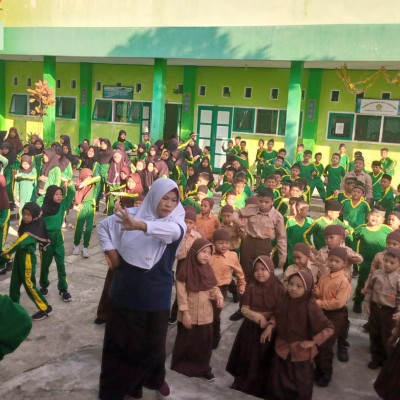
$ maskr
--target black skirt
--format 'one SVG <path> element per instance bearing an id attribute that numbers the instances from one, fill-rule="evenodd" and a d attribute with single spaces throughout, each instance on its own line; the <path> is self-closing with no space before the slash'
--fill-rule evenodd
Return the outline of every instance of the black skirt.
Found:
<path id="1" fill-rule="evenodd" d="M 178 322 L 177 333 L 172 356 L 171 365 L 171 369 L 190 377 L 202 377 L 206 372 L 211 372 L 210 361 L 212 353 L 212 331 L 213 333 L 212 323 L 203 325 L 192 325 L 192 329 L 186 329 L 181 322 Z"/>
<path id="2" fill-rule="evenodd" d="M 375 390 L 380 397 L 385 400 L 398 400 L 400 395 L 400 340 L 398 340 L 397 344 L 382 368 L 375 382 L 374 386 Z"/>
<path id="3" fill-rule="evenodd" d="M 165 380 L 165 368 L 166 352 L 165 347 L 168 323 L 169 310 L 150 312 L 141 312 L 121 307 L 110 300 L 106 325 L 103 349 L 100 382 L 99 398 L 103 400 L 122 400 L 126 395 L 137 396 L 144 386 L 152 390 L 156 390 L 161 387 Z"/>
<path id="4" fill-rule="evenodd" d="M 245 393 L 260 397 L 264 397 L 271 393 L 270 376 L 271 361 L 274 353 L 274 348 L 273 339 L 263 344 L 259 342 L 263 330 L 257 324 L 250 320 L 245 319 L 240 328 L 235 339 L 227 364 L 226 369 L 230 374 L 234 376 L 234 383 L 237 389 Z"/>

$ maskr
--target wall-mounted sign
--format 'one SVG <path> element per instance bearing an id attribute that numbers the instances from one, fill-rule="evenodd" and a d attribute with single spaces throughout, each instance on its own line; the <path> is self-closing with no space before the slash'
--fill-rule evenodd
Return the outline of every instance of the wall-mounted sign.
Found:
<path id="1" fill-rule="evenodd" d="M 103 86 L 103 98 L 121 99 L 125 99 L 132 100 L 133 98 L 133 87 L 127 86 L 122 86 L 120 87 L 116 86 Z"/>
<path id="2" fill-rule="evenodd" d="M 343 135 L 344 133 L 344 123 L 336 123 L 335 126 L 335 135 Z"/>
<path id="3" fill-rule="evenodd" d="M 307 115 L 307 120 L 309 121 L 313 121 L 315 117 L 316 101 L 315 99 L 310 99 L 308 100 Z"/>
<path id="4" fill-rule="evenodd" d="M 357 111 L 361 114 L 385 115 L 399 115 L 399 105 L 400 101 L 398 100 L 369 99 L 361 99 L 358 104 Z"/>
<path id="5" fill-rule="evenodd" d="M 190 93 L 184 93 L 183 100 L 183 112 L 190 112 Z"/>

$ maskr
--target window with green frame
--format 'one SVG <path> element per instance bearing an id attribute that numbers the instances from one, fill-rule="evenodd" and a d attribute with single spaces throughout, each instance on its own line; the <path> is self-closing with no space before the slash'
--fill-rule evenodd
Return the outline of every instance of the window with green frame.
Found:
<path id="1" fill-rule="evenodd" d="M 114 104 L 113 122 L 119 122 L 124 123 L 128 122 L 128 114 L 130 103 L 129 101 L 123 101 L 116 100 L 113 102 Z"/>
<path id="2" fill-rule="evenodd" d="M 385 143 L 393 143 L 400 144 L 400 117 L 389 117 L 385 116 L 384 119 L 383 130 L 382 135 L 382 139 L 381 141 Z"/>
<path id="3" fill-rule="evenodd" d="M 354 140 L 361 141 L 375 142 L 379 142 L 381 126 L 382 116 L 364 115 L 356 115 L 355 130 Z"/>
<path id="4" fill-rule="evenodd" d="M 329 118 L 327 136 L 328 139 L 348 140 L 352 140 L 353 127 L 354 121 L 354 114 L 336 113 L 330 113 Z"/>
<path id="5" fill-rule="evenodd" d="M 10 114 L 23 115 L 27 115 L 27 111 L 28 97 L 26 94 L 13 94 L 12 97 L 10 106 L 9 111 Z"/>
<path id="6" fill-rule="evenodd" d="M 269 134 L 276 134 L 277 130 L 278 116 L 278 110 L 266 109 L 257 109 L 256 128 L 256 133 Z"/>
<path id="7" fill-rule="evenodd" d="M 151 108 L 152 104 L 149 102 L 143 102 L 142 105 L 141 124 L 141 131 L 142 133 L 147 131 L 148 132 L 150 131 L 151 113 Z"/>
<path id="8" fill-rule="evenodd" d="M 284 136 L 286 131 L 286 122 L 287 110 L 279 110 L 279 124 L 278 135 Z M 303 111 L 300 111 L 300 119 L 299 124 L 298 137 L 301 137 L 302 126 L 303 118 Z"/>
<path id="9" fill-rule="evenodd" d="M 243 132 L 252 133 L 254 129 L 254 123 L 255 109 L 251 108 L 234 108 L 234 115 L 233 130 L 237 132 Z"/>
<path id="10" fill-rule="evenodd" d="M 76 117 L 76 98 L 72 97 L 56 97 L 56 117 L 58 118 L 71 119 L 75 119 Z"/>
<path id="11" fill-rule="evenodd" d="M 129 112 L 129 117 L 128 121 L 132 123 L 139 123 L 141 122 L 142 110 L 142 102 L 131 102 Z"/>
<path id="12" fill-rule="evenodd" d="M 93 113 L 92 118 L 93 120 L 104 121 L 111 121 L 112 109 L 112 100 L 110 100 L 96 99 Z"/>

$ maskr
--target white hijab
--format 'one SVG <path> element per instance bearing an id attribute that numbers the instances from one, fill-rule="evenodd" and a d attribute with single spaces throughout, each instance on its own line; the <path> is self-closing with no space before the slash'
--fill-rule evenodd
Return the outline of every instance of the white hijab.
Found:
<path id="1" fill-rule="evenodd" d="M 173 241 L 163 241 L 157 237 L 142 231 L 121 231 L 121 224 L 117 224 L 121 233 L 120 244 L 117 249 L 124 260 L 128 263 L 147 270 L 151 269 L 161 258 L 168 244 Z M 161 178 L 155 181 L 140 207 L 127 209 L 131 216 L 136 220 L 147 222 L 151 224 L 152 221 L 157 222 L 169 222 L 178 224 L 182 228 L 183 234 L 186 230 L 186 226 L 184 221 L 185 213 L 183 206 L 180 202 L 168 216 L 161 218 L 158 215 L 156 209 L 161 199 L 169 192 L 175 189 L 177 192 L 179 202 L 179 192 L 177 184 L 173 180 Z M 160 231 L 165 229 L 165 224 L 157 226 L 156 224 L 155 229 Z"/>

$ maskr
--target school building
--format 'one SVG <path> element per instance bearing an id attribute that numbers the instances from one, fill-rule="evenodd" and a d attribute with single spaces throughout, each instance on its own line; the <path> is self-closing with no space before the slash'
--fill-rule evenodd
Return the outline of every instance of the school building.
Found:
<path id="1" fill-rule="evenodd" d="M 388 147 L 392 158 L 400 157 L 400 77 L 400 49 L 398 42 L 400 30 L 397 1 L 389 0 L 380 5 L 370 0 L 281 0 L 232 0 L 226 1 L 204 0 L 153 0 L 145 2 L 134 0 L 97 0 L 93 2 L 78 0 L 2 0 L 0 7 L 0 130 L 15 126 L 25 139 L 32 133 L 40 132 L 47 143 L 57 140 L 61 134 L 69 134 L 75 146 L 85 138 L 106 137 L 115 140 L 120 129 L 124 129 L 132 142 L 139 143 L 142 133 L 149 130 L 152 139 L 179 137 L 186 139 L 191 131 L 198 132 L 200 146 L 210 145 L 214 164 L 218 168 L 226 158 L 221 146 L 227 139 L 239 135 L 247 142 L 252 162 L 255 157 L 258 138 L 275 139 L 275 148 L 286 147 L 290 161 L 294 158 L 297 142 L 303 142 L 308 149 L 322 151 L 324 165 L 342 142 L 346 143 L 350 156 L 356 148 L 364 152 L 368 168 L 371 161 L 379 158 L 379 148 Z M 43 78 L 55 90 L 56 106 L 50 108 L 41 125 L 38 117 L 30 115 L 31 106 L 27 89 Z M 348 74 L 340 79 L 336 69 L 347 64 Z M 367 88 L 366 92 L 356 93 L 351 88 L 354 83 L 356 88 Z"/>

